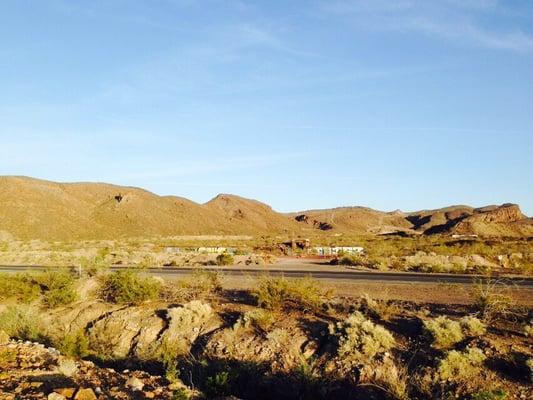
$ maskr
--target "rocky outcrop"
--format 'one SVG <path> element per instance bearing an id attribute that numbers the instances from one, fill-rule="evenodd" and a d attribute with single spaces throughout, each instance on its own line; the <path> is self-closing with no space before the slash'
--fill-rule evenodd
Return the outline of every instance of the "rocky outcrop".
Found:
<path id="1" fill-rule="evenodd" d="M 487 211 L 480 210 L 476 209 L 474 214 L 467 219 L 467 221 L 473 221 L 487 223 L 509 223 L 519 221 L 527 218 L 521 211 L 518 205 L 512 204 L 505 204 L 501 206 Z"/>
<path id="2" fill-rule="evenodd" d="M 521 211 L 518 205 L 510 204 L 505 204 L 499 207 L 493 207 L 478 209 L 474 210 L 473 214 L 463 219 L 452 228 L 452 234 L 488 236 L 519 237 L 533 237 L 533 223 Z"/>
<path id="3" fill-rule="evenodd" d="M 60 355 L 58 351 L 52 348 L 47 348 L 41 344 L 17 341 L 10 341 L 0 345 L 0 353 L 2 357 L 0 380 L 0 398 L 4 400 L 27 399 L 39 399 L 62 400 L 70 399 L 81 400 L 112 399 L 173 399 L 176 382 L 171 387 L 161 376 L 153 376 L 143 371 L 116 371 L 110 368 L 102 368 L 89 361 L 75 361 Z M 69 373 L 65 374 L 66 369 L 65 365 L 69 365 Z M 188 391 L 184 385 L 180 384 L 184 391 Z M 130 383 L 135 381 L 136 385 Z"/>
<path id="4" fill-rule="evenodd" d="M 113 359 L 124 359 L 128 358 L 147 359 L 153 358 L 161 346 L 165 343 L 171 343 L 183 353 L 187 353 L 199 337 L 221 326 L 221 321 L 208 304 L 196 300 L 177 307 L 159 309 L 152 306 L 118 306 L 96 301 L 88 301 L 57 309 L 44 316 L 48 336 L 59 340 L 67 335 L 75 333 L 81 330 L 85 332 L 91 348 L 106 358 Z"/>

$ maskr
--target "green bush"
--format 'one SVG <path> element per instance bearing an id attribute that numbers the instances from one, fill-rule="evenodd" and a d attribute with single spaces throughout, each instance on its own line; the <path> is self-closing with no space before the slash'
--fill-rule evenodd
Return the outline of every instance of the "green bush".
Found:
<path id="1" fill-rule="evenodd" d="M 206 393 L 209 399 L 210 398 L 227 395 L 229 388 L 229 373 L 225 371 L 217 373 L 215 376 L 208 377 L 206 383 Z"/>
<path id="2" fill-rule="evenodd" d="M 77 331 L 66 335 L 60 340 L 54 343 L 54 345 L 62 354 L 73 357 L 86 357 L 89 353 L 89 342 L 87 338 L 83 329 Z"/>
<path id="3" fill-rule="evenodd" d="M 274 277 L 264 276 L 259 279 L 257 287 L 253 292 L 254 297 L 256 298 L 259 306 L 271 310 L 276 310 L 296 308 L 306 310 L 317 310 L 329 293 L 323 290 L 317 281 L 309 277 L 298 279 L 287 279 L 283 277 Z"/>
<path id="4" fill-rule="evenodd" d="M 371 321 L 365 318 L 363 314 L 359 312 L 355 312 L 346 320 L 329 326 L 329 332 L 335 339 L 338 345 L 337 353 L 341 360 L 348 364 L 358 364 L 365 363 L 373 359 L 377 354 L 385 352 L 394 346 L 395 340 L 391 333 L 383 327 L 375 324 Z"/>
<path id="5" fill-rule="evenodd" d="M 40 341 L 44 339 L 43 329 L 43 325 L 37 312 L 34 308 L 25 305 L 9 306 L 5 311 L 0 314 L 0 330 L 4 331 L 9 337 L 21 340 Z"/>
<path id="6" fill-rule="evenodd" d="M 221 253 L 223 254 L 219 254 L 216 258 L 216 264 L 219 266 L 233 265 L 234 263 L 234 257 L 231 255 L 227 253 Z"/>
<path id="7" fill-rule="evenodd" d="M 38 298 L 40 294 L 40 287 L 29 274 L 14 274 L 4 273 L 0 275 L 0 299 L 4 300 L 5 299 L 12 298 L 21 303 L 30 303 Z"/>
<path id="8" fill-rule="evenodd" d="M 172 399 L 175 400 L 189 400 L 190 398 L 189 394 L 187 392 L 184 388 L 178 388 L 173 391 L 173 395 Z"/>
<path id="9" fill-rule="evenodd" d="M 256 329 L 260 331 L 265 332 L 269 331 L 274 324 L 276 320 L 276 315 L 271 310 L 263 309 L 257 309 L 250 311 L 246 312 L 241 318 L 239 322 L 244 326 L 247 327 L 251 326 Z"/>
<path id="10" fill-rule="evenodd" d="M 472 400 L 505 400 L 508 396 L 508 394 L 505 390 L 501 389 L 497 389 L 499 390 L 491 391 L 480 391 L 475 393 L 471 396 Z"/>
<path id="11" fill-rule="evenodd" d="M 121 304 L 139 304 L 145 301 L 156 299 L 159 295 L 161 288 L 161 282 L 153 277 L 145 276 L 131 270 L 120 270 L 101 277 L 101 297 L 106 301 Z"/>
<path id="12" fill-rule="evenodd" d="M 77 299 L 77 294 L 75 288 L 76 281 L 72 273 L 66 269 L 62 269 L 60 270 L 48 270 L 40 274 L 36 275 L 36 280 L 39 284 L 43 293 L 43 299 L 45 304 L 50 307 L 56 307 L 62 305 L 70 304 Z"/>

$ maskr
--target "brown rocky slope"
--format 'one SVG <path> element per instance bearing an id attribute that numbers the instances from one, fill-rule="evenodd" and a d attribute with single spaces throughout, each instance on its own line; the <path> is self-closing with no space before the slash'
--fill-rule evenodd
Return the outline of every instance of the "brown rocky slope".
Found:
<path id="1" fill-rule="evenodd" d="M 286 214 L 278 213 L 264 203 L 232 195 L 223 194 L 204 204 L 199 204 L 183 198 L 172 196 L 160 196 L 139 188 L 119 186 L 101 183 L 58 183 L 24 177 L 5 176 L 0 178 L 0 240 L 7 238 L 57 240 L 102 239 L 183 235 L 222 234 L 268 235 L 319 234 L 383 234 L 399 232 L 410 234 L 454 234 L 488 236 L 533 237 L 533 221 L 522 214 L 517 205 L 508 204 L 478 208 L 459 206 L 408 213 L 378 211 L 363 207 L 346 207 L 323 210 L 314 210 Z"/>

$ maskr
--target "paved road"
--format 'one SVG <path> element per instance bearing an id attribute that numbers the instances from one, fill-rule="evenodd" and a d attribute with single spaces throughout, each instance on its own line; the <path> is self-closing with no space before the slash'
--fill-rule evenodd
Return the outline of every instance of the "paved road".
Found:
<path id="1" fill-rule="evenodd" d="M 320 279 L 344 281 L 366 281 L 396 283 L 437 283 L 470 284 L 487 279 L 482 276 L 451 274 L 392 272 L 383 272 L 348 270 L 341 270 L 337 269 L 329 271 L 322 268 L 313 270 L 313 264 L 302 264 L 297 267 L 283 268 L 283 265 L 275 265 L 267 267 L 244 268 L 240 266 L 220 267 L 207 267 L 203 269 L 217 271 L 232 276 L 258 276 L 267 273 L 271 275 L 283 275 L 287 277 L 300 277 L 311 276 L 316 279 Z M 188 267 L 165 267 L 161 268 L 149 268 L 142 271 L 159 276 L 173 278 L 188 274 L 198 268 Z M 513 277 L 511 278 L 497 278 L 501 281 L 522 288 L 533 289 L 533 278 L 525 278 Z M 19 272 L 31 270 L 43 270 L 51 267 L 37 266 L 0 266 L 0 272 Z M 124 269 L 123 266 L 110 268 L 114 270 Z"/>

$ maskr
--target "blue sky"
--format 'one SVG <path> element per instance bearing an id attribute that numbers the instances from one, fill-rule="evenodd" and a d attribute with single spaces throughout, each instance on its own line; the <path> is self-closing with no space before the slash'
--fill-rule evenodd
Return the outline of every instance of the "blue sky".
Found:
<path id="1" fill-rule="evenodd" d="M 481 205 L 517 201 L 526 213 L 533 216 L 533 5 L 532 1 L 460 0 L 368 0 L 249 1 L 239 0 L 157 0 L 43 1 L 3 0 L 0 4 L 0 175 L 29 175 L 57 181 L 100 181 L 144 187 L 159 194 L 177 194 L 203 203 L 221 191 L 259 199 L 282 211 L 361 204 L 382 210 L 434 208 L 452 204 Z"/>

